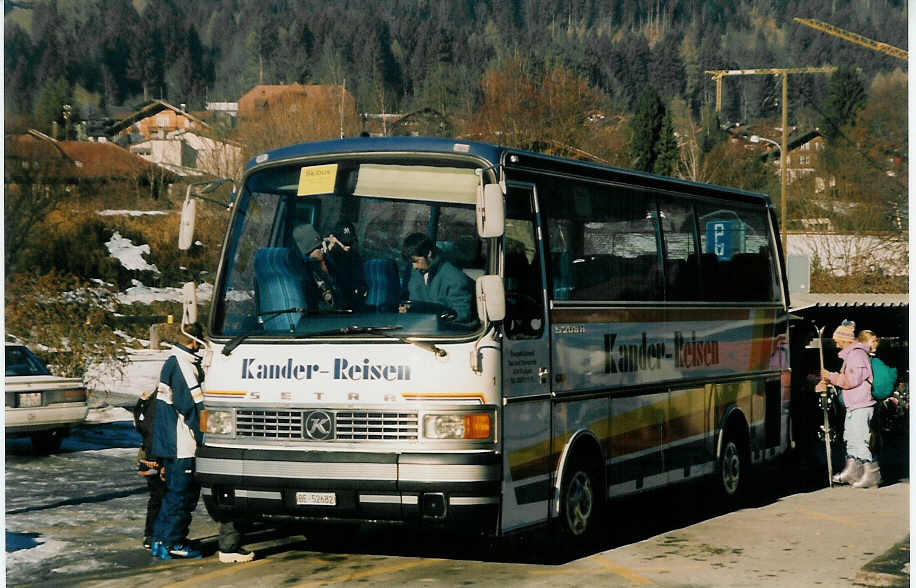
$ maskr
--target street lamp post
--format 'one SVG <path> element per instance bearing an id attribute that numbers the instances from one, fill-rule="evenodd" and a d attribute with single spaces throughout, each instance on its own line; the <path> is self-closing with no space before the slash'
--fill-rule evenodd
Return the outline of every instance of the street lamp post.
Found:
<path id="1" fill-rule="evenodd" d="M 780 223 L 780 229 L 782 248 L 784 257 L 788 255 L 787 246 L 787 179 L 786 158 L 784 145 L 785 143 L 785 136 L 784 136 L 782 145 L 777 141 L 756 135 L 752 135 L 749 139 L 751 143 L 757 143 L 764 142 L 774 146 L 780 151 L 780 180 L 781 200 Z"/>

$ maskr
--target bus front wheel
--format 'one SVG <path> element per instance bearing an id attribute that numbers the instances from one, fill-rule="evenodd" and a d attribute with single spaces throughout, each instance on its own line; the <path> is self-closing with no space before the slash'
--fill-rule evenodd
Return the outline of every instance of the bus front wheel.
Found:
<path id="1" fill-rule="evenodd" d="M 599 523 L 602 501 L 602 496 L 598 478 L 593 468 L 589 468 L 580 461 L 571 465 L 561 487 L 559 522 L 563 534 L 577 543 L 586 543 L 593 537 Z"/>

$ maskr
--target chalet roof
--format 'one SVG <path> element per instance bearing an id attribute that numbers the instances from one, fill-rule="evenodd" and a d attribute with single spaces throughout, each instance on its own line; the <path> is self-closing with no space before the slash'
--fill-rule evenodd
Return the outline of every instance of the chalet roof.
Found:
<path id="1" fill-rule="evenodd" d="M 37 131 L 31 131 L 26 134 L 5 136 L 4 141 L 5 157 L 29 161 L 38 161 L 46 163 L 45 174 L 47 178 L 68 181 L 95 179 L 100 180 L 131 179 L 149 175 L 161 176 L 166 181 L 177 181 L 175 175 L 113 143 L 105 142 L 71 141 L 58 141 Z"/>
<path id="2" fill-rule="evenodd" d="M 332 97 L 339 98 L 341 91 L 346 91 L 339 85 L 305 85 L 297 83 L 291 84 L 269 85 L 259 85 L 255 86 L 241 97 L 239 101 L 258 98 L 270 99 L 292 94 L 298 94 L 315 98 L 328 98 Z"/>
<path id="3" fill-rule="evenodd" d="M 801 133 L 792 133 L 787 139 L 787 153 L 790 153 L 796 149 L 821 136 L 820 132 L 816 129 Z M 765 152 L 760 155 L 760 160 L 765 160 L 778 154 L 778 148 L 764 143 Z M 749 132 L 748 127 L 743 127 L 739 136 L 747 140 L 754 133 Z M 781 142 L 781 136 L 770 137 L 760 132 L 760 136 L 764 137 L 770 141 Z"/>
<path id="4" fill-rule="evenodd" d="M 186 111 L 172 105 L 162 100 L 152 100 L 145 103 L 137 110 L 108 127 L 108 133 L 111 135 L 116 134 L 139 121 L 153 116 L 164 110 L 171 110 L 186 117 L 198 124 L 206 128 L 210 127 L 206 122 Z"/>
<path id="5" fill-rule="evenodd" d="M 47 161 L 58 160 L 58 164 L 67 165 L 75 165 L 54 139 L 36 130 L 29 130 L 26 134 L 4 135 L 4 153 L 5 157 L 31 161 Z"/>
<path id="6" fill-rule="evenodd" d="M 151 173 L 164 173 L 159 167 L 113 143 L 105 142 L 100 143 L 83 141 L 59 141 L 59 147 L 77 164 L 76 177 L 87 179 L 91 178 L 100 179 L 133 178 Z"/>
<path id="7" fill-rule="evenodd" d="M 238 113 L 243 116 L 254 114 L 256 110 L 263 109 L 271 104 L 297 97 L 318 103 L 337 103 L 343 99 L 348 105 L 348 109 L 353 107 L 353 97 L 342 85 L 305 85 L 297 83 L 281 85 L 259 85 L 254 87 L 238 99 Z"/>

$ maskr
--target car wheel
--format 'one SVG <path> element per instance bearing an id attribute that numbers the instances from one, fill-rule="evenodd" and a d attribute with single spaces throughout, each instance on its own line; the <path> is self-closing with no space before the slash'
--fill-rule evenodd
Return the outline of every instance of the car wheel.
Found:
<path id="1" fill-rule="evenodd" d="M 35 455 L 47 455 L 56 451 L 60 448 L 63 439 L 67 434 L 67 429 L 53 429 L 53 430 L 37 432 L 31 435 L 32 450 Z"/>

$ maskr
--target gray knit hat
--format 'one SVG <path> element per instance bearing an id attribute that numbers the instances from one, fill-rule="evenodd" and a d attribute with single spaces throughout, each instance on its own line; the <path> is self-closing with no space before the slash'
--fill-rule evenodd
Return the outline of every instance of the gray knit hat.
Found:
<path id="1" fill-rule="evenodd" d="M 311 224 L 305 224 L 296 227 L 293 231 L 293 236 L 300 253 L 304 257 L 308 256 L 312 251 L 321 246 L 322 240 L 319 234 Z"/>

